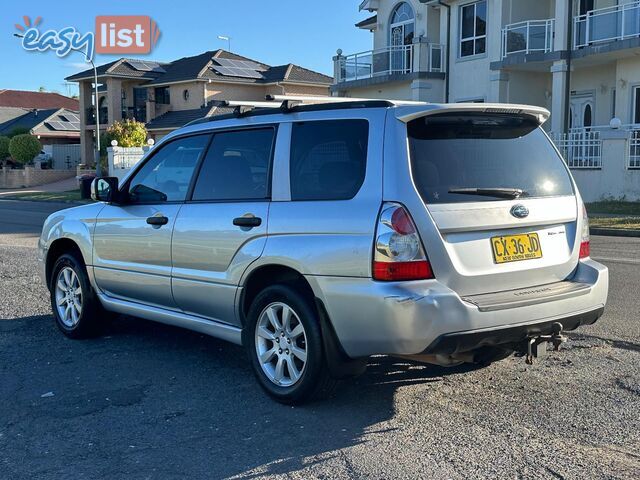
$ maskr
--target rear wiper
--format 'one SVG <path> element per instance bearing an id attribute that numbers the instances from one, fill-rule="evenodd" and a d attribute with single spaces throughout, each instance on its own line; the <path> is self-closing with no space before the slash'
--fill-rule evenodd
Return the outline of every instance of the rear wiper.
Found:
<path id="1" fill-rule="evenodd" d="M 484 196 L 488 196 L 500 198 L 515 199 L 528 194 L 523 189 L 513 188 L 452 188 L 447 193 L 460 194 Z"/>

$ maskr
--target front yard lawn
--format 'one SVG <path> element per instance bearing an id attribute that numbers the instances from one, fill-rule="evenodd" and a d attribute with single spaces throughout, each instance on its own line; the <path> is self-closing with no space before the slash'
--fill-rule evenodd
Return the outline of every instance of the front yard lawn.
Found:
<path id="1" fill-rule="evenodd" d="M 5 199 L 22 200 L 38 201 L 61 202 L 77 202 L 88 203 L 91 201 L 86 199 L 81 199 L 80 189 L 63 192 L 33 192 L 17 193 L 1 197 Z"/>
<path id="2" fill-rule="evenodd" d="M 609 200 L 605 201 L 600 201 L 586 204 L 588 214 L 606 214 L 629 215 L 640 215 L 640 201 L 632 202 L 613 200 Z"/>
<path id="3" fill-rule="evenodd" d="M 631 230 L 640 230 L 640 217 L 590 217 L 589 222 L 591 227 Z"/>

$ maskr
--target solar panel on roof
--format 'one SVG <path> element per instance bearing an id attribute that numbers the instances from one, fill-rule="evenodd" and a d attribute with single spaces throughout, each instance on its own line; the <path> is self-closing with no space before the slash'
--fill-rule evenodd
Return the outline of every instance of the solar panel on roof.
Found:
<path id="1" fill-rule="evenodd" d="M 257 71 L 246 68 L 233 67 L 229 67 L 213 65 L 212 68 L 214 71 L 222 75 L 227 76 L 237 77 L 244 78 L 251 78 L 260 79 L 264 77 Z"/>
<path id="2" fill-rule="evenodd" d="M 140 60 L 132 59 L 134 60 L 127 60 L 127 62 L 130 66 L 139 71 L 160 72 L 166 72 L 158 63 Z"/>
<path id="3" fill-rule="evenodd" d="M 75 114 L 71 113 L 66 113 L 65 115 L 69 122 L 76 123 L 76 122 L 80 122 L 80 118 Z"/>
<path id="4" fill-rule="evenodd" d="M 213 60 L 221 66 L 226 67 L 235 67 L 236 65 L 234 60 L 223 58 L 216 58 Z"/>
<path id="5" fill-rule="evenodd" d="M 45 122 L 51 129 L 59 131 L 64 130 L 62 123 L 57 121 L 48 121 L 50 122 Z"/>
<path id="6" fill-rule="evenodd" d="M 79 123 L 60 121 L 56 120 L 44 122 L 48 127 L 56 131 L 76 131 L 80 129 Z"/>
<path id="7" fill-rule="evenodd" d="M 223 58 L 215 58 L 214 61 L 220 65 L 224 67 L 235 68 L 248 69 L 256 71 L 265 71 L 264 67 L 255 62 L 243 60 L 239 60 Z"/>
<path id="8" fill-rule="evenodd" d="M 222 75 L 229 77 L 252 78 L 263 78 L 262 74 L 248 68 L 232 67 L 221 67 L 217 65 L 213 65 L 211 68 L 216 72 Z"/>

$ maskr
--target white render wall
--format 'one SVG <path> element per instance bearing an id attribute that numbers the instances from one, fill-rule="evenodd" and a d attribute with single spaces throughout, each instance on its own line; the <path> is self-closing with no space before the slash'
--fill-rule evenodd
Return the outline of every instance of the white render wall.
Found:
<path id="1" fill-rule="evenodd" d="M 633 90 L 633 86 L 640 86 L 640 57 L 635 56 L 618 60 L 616 67 L 616 116 L 621 119 L 624 124 L 633 123 L 632 114 Z"/>
<path id="2" fill-rule="evenodd" d="M 552 122 L 558 130 L 562 124 L 562 108 L 556 108 L 564 104 L 562 83 L 553 84 L 553 75 L 550 68 L 540 71 L 517 70 L 503 71 L 491 71 L 490 62 L 501 60 L 502 26 L 526 20 L 543 20 L 551 18 L 563 19 L 567 12 L 569 0 L 488 0 L 487 27 L 487 53 L 474 57 L 459 58 L 460 7 L 475 0 L 454 0 L 447 3 L 451 4 L 451 43 L 448 64 L 451 102 L 482 100 L 490 102 L 530 103 L 552 109 L 552 119 L 547 128 L 551 130 Z M 640 58 L 635 54 L 619 60 L 613 54 L 610 59 L 598 59 L 598 65 L 588 66 L 589 58 L 574 61 L 571 77 L 571 91 L 577 93 L 594 92 L 595 103 L 594 114 L 594 125 L 608 125 L 613 112 L 613 90 L 616 90 L 616 115 L 625 124 L 632 123 L 631 112 L 633 86 L 640 85 Z M 445 8 L 436 4 L 424 5 L 415 0 L 408 0 L 416 13 L 416 36 L 426 35 L 429 42 L 446 43 L 447 14 Z M 394 99 L 416 99 L 416 90 L 411 88 L 411 82 L 398 82 L 357 89 L 347 92 L 348 96 L 371 96 L 375 98 L 386 97 Z M 374 34 L 374 49 L 383 48 L 389 45 L 389 24 L 391 13 L 402 0 L 381 0 L 378 15 L 378 27 Z M 555 50 L 566 49 L 566 21 L 560 20 L 555 25 Z M 436 102 L 445 100 L 444 89 L 436 87 L 427 93 L 423 90 L 421 98 Z M 616 5 L 616 0 L 596 0 L 595 9 Z M 578 11 L 578 0 L 574 0 L 574 13 Z M 558 61 L 555 68 L 561 68 L 565 61 Z M 558 80 L 566 74 L 557 73 Z M 628 3 L 634 0 L 623 0 L 619 3 Z"/>

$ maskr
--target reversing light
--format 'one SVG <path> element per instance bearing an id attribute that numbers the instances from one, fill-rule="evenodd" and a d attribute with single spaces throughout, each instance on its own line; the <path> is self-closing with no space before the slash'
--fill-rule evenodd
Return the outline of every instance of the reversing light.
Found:
<path id="1" fill-rule="evenodd" d="M 583 202 L 582 204 L 582 230 L 580 247 L 579 258 L 581 259 L 590 257 L 590 236 L 589 221 L 587 211 Z"/>
<path id="2" fill-rule="evenodd" d="M 376 229 L 376 240 L 374 248 L 373 271 L 373 279 L 381 281 L 401 281 L 431 279 L 435 278 L 418 233 L 414 223 L 406 209 L 400 204 L 388 202 L 383 204 Z"/>

